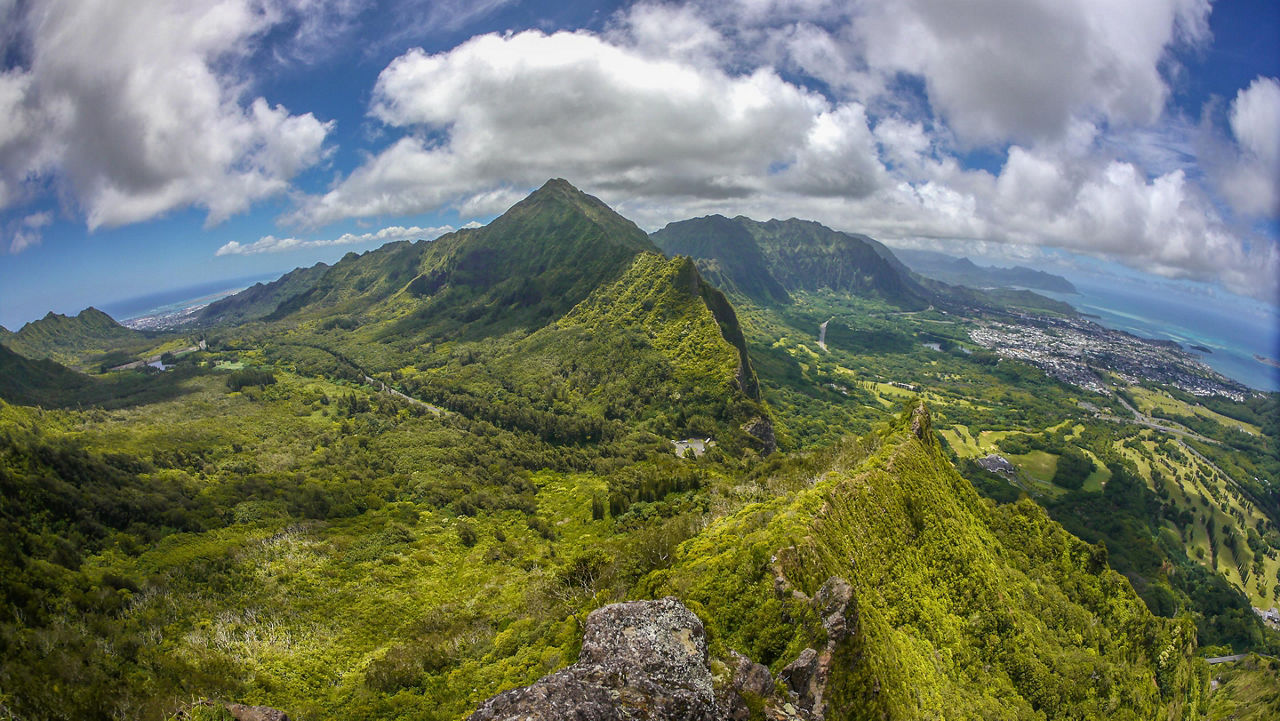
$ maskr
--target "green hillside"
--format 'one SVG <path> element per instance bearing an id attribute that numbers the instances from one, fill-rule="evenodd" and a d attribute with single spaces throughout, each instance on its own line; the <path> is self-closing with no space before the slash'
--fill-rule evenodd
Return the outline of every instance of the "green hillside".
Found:
<path id="1" fill-rule="evenodd" d="M 492 694 L 529 684 L 576 659 L 587 613 L 615 601 L 676 595 L 706 627 L 716 677 L 726 682 L 740 652 L 778 675 L 807 649 L 831 648 L 827 719 L 1199 719 L 1209 710 L 1262 714 L 1277 687 L 1264 673 L 1242 672 L 1216 697 L 1199 655 L 1280 649 L 1280 639 L 1247 606 L 1280 597 L 1275 396 L 1197 397 L 1158 383 L 1130 387 L 1101 367 L 1092 370 L 1112 395 L 1085 390 L 980 344 L 974 333 L 1018 314 L 911 276 L 882 245 L 806 222 L 695 219 L 653 235 L 677 257 L 664 257 L 638 227 L 563 181 L 551 181 L 491 223 L 428 242 L 400 242 L 293 273 L 228 300 L 201 345 L 164 372 L 142 369 L 89 376 L 0 350 L 0 719 L 179 719 L 198 698 L 275 706 L 296 719 L 463 719 Z M 815 603 L 833 577 L 852 589 L 840 618 L 852 635 L 831 635 Z M 1004 453 L 1010 471 L 997 476 L 977 464 L 989 454 Z M 124 354 L 134 341 L 104 339 L 100 351 Z M 1051 339 L 1069 326 L 1029 325 Z M 1143 426 L 1125 402 L 1161 421 Z"/>
<path id="2" fill-rule="evenodd" d="M 1263 721 L 1280 717 L 1280 689 L 1277 685 L 1277 679 L 1280 675 L 1280 663 L 1277 659 L 1252 655 L 1240 661 L 1213 667 L 1212 676 L 1217 688 L 1211 698 L 1207 718 L 1213 721 Z"/>
<path id="3" fill-rule="evenodd" d="M 768 414 L 758 401 L 758 384 L 732 309 L 717 291 L 706 284 L 687 260 L 667 260 L 653 252 L 640 253 L 617 279 L 600 286 L 559 320 L 527 335 L 517 332 L 484 340 L 434 344 L 432 353 L 418 352 L 415 363 L 384 376 L 412 395 L 471 416 L 483 417 L 503 427 L 520 428 L 556 443 L 641 442 L 697 436 L 717 436 L 726 452 L 748 448 L 765 449 L 740 426 Z"/>
<path id="4" fill-rule="evenodd" d="M 759 222 L 740 216 L 731 220 L 718 215 L 671 223 L 651 236 L 665 253 L 691 255 L 712 281 L 721 280 L 723 288 L 762 304 L 789 302 L 788 291 L 825 289 L 875 297 L 905 308 L 922 308 L 928 305 L 927 294 L 910 278 L 910 273 L 888 250 L 871 239 L 835 231 L 813 222 L 796 220 Z"/>
<path id="5" fill-rule="evenodd" d="M 996 288 L 981 290 L 951 285 L 916 274 L 899 260 L 892 250 L 868 236 L 835 231 L 815 222 L 795 219 L 760 222 L 741 216 L 731 219 L 716 215 L 671 223 L 650 236 L 668 255 L 687 255 L 694 258 L 704 276 L 718 288 L 761 307 L 791 303 L 795 292 L 831 292 L 887 302 L 903 310 L 914 311 L 936 306 L 960 313 L 1027 311 L 1075 316 L 1072 306 L 1029 291 Z"/>
<path id="6" fill-rule="evenodd" d="M 634 328 L 643 332 L 655 348 L 671 359 L 676 380 L 692 385 L 703 385 L 709 392 L 723 396 L 752 387 L 754 373 L 747 358 L 725 336 L 740 335 L 735 318 L 726 318 L 724 327 L 703 298 L 704 294 L 716 293 L 703 282 L 691 261 L 680 258 L 668 260 L 651 252 L 638 256 L 626 273 L 614 283 L 594 293 L 573 309 L 560 323 L 565 327 L 581 326 L 593 332 L 603 332 L 612 327 Z"/>
<path id="7" fill-rule="evenodd" d="M 927 294 L 912 279 L 903 266 L 894 259 L 887 249 L 874 247 L 870 239 L 836 231 L 814 222 L 794 219 L 761 222 L 738 216 L 735 221 L 742 225 L 755 239 L 770 262 L 774 274 L 785 287 L 813 291 L 822 288 L 859 295 L 872 295 L 906 309 L 922 308 L 928 305 Z"/>
<path id="8" fill-rule="evenodd" d="M 0 398 L 13 403 L 36 406 L 59 406 L 69 397 L 78 393 L 84 393 L 93 382 L 89 377 L 75 372 L 55 362 L 46 359 L 32 360 L 18 354 L 0 344 Z"/>
<path id="9" fill-rule="evenodd" d="M 71 367 L 87 367 L 104 355 L 112 351 L 128 353 L 145 351 L 153 345 L 144 334 L 122 326 L 108 315 L 90 306 L 73 317 L 50 312 L 39 320 L 27 323 L 15 333 L 0 338 L 1 342 L 16 353 L 32 359 L 50 359 Z"/>
<path id="10" fill-rule="evenodd" d="M 311 290 L 330 267 L 322 262 L 306 268 L 297 268 L 269 283 L 259 283 L 235 294 L 211 303 L 200 311 L 197 322 L 203 325 L 236 324 L 260 319 L 272 314 L 284 303 Z"/>
<path id="11" fill-rule="evenodd" d="M 552 671 L 573 659 L 584 613 L 614 599 L 675 594 L 704 619 L 716 658 L 736 649 L 779 670 L 806 646 L 821 645 L 824 632 L 797 591 L 811 596 L 830 575 L 846 578 L 855 588 L 854 636 L 831 683 L 841 718 L 1081 717 L 1184 718 L 1203 703 L 1204 681 L 1187 620 L 1154 619 L 1121 577 L 1105 568 L 1105 551 L 1072 539 L 1030 502 L 998 508 L 980 500 L 930 441 L 927 416 L 909 414 L 880 432 L 813 454 L 782 458 L 747 473 L 654 449 L 582 471 L 538 441 L 463 418 L 435 416 L 349 386 L 277 372 L 272 385 L 231 391 L 217 376 L 193 378 L 190 397 L 115 414 L 43 414 L 0 404 L 0 481 L 8 551 L 0 562 L 5 603 L 21 611 L 0 621 L 7 649 L 0 673 L 6 707 L 25 718 L 110 718 L 110 709 L 127 708 L 142 719 L 174 708 L 175 699 L 210 696 L 285 708 L 295 718 L 463 718 L 484 698 Z M 599 501 L 628 487 L 640 493 L 626 508 Z"/>
<path id="12" fill-rule="evenodd" d="M 671 256 L 683 255 L 695 258 L 704 277 L 715 286 L 727 292 L 737 293 L 759 304 L 784 304 L 792 301 L 786 289 L 770 272 L 768 262 L 754 238 L 741 222 L 717 215 L 672 223 L 651 235 L 655 244 L 659 245 L 665 253 Z"/>
<path id="13" fill-rule="evenodd" d="M 808 601 L 830 577 L 843 578 L 853 586 L 852 637 L 838 650 L 828 698 L 836 718 L 864 719 L 965 718 L 1198 718 L 1203 708 L 1207 667 L 1195 659 L 1195 630 L 1187 619 L 1167 620 L 1152 616 L 1123 577 L 1107 568 L 1107 549 L 1074 539 L 1032 502 L 996 507 L 980 498 L 947 462 L 933 438 L 927 409 L 914 405 L 886 430 L 812 456 L 792 459 L 766 477 L 770 486 L 784 492 L 727 516 L 681 547 L 674 566 L 645 580 L 645 595 L 676 594 L 707 622 L 712 649 L 724 654 L 733 649 L 770 665 L 775 673 L 825 634 L 808 609 Z"/>
<path id="14" fill-rule="evenodd" d="M 348 254 L 309 291 L 281 305 L 269 319 L 293 323 L 314 321 L 321 326 L 345 325 L 349 327 L 387 321 L 375 338 L 407 346 L 408 342 L 461 335 L 472 339 L 515 329 L 533 330 L 566 313 L 600 284 L 618 277 L 637 253 L 656 250 L 642 231 L 600 202 L 561 180 L 552 180 L 484 227 L 461 230 L 430 242 L 396 242 L 362 255 Z"/>

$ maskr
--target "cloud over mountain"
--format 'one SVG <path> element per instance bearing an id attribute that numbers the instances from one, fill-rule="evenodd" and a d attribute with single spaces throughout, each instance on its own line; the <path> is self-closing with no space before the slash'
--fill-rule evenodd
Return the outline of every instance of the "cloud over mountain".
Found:
<path id="1" fill-rule="evenodd" d="M 70 215 L 90 230 L 136 223 L 195 206 L 211 226 L 271 199 L 285 199 L 274 228 L 261 228 L 235 252 L 307 242 L 290 237 L 351 218 L 375 218 L 382 226 L 440 225 L 497 214 L 549 177 L 568 177 L 651 229 L 676 219 L 709 213 L 810 217 L 837 227 L 913 242 L 964 240 L 1022 247 L 1057 247 L 1106 257 L 1169 276 L 1211 280 L 1274 302 L 1280 292 L 1280 265 L 1273 221 L 1280 212 L 1280 83 L 1269 69 L 1230 93 L 1185 104 L 1187 62 L 1211 48 L 1210 0 L 1018 0 L 855 2 L 832 0 L 699 0 L 678 4 L 641 0 L 616 10 L 536 12 L 528 3 L 406 0 L 224 0 L 202 5 L 172 0 L 139 0 L 126 10 L 102 0 L 0 4 L 0 40 L 15 48 L 0 77 L 0 225 L 11 253 L 35 246 Z M 329 73 L 348 83 L 342 102 L 326 105 L 272 73 L 283 63 L 307 81 L 327 87 Z M 354 108 L 341 129 L 319 109 Z M 312 71 L 316 58 L 342 58 Z"/>
<path id="2" fill-rule="evenodd" d="M 858 197 L 871 193 L 882 180 L 864 111 L 856 104 L 833 105 L 818 94 L 783 80 L 769 67 L 738 75 L 673 58 L 655 58 L 588 33 L 528 31 L 510 36 L 483 35 L 438 55 L 414 49 L 394 60 L 379 76 L 369 114 L 391 127 L 407 129 L 408 134 L 363 164 L 328 193 L 308 201 L 292 219 L 318 226 L 344 217 L 422 212 L 507 185 L 530 185 L 550 175 L 564 174 L 598 191 L 645 196 L 743 198 L 772 190 L 815 190 L 824 194 Z"/>
<path id="3" fill-rule="evenodd" d="M 300 239 L 291 237 L 281 238 L 269 235 L 251 243 L 243 244 L 236 241 L 229 241 L 216 251 L 215 256 L 238 255 L 249 255 L 282 252 L 312 248 L 318 248 L 349 245 L 378 245 L 394 241 L 423 239 L 432 240 L 456 230 L 453 226 L 432 227 L 426 228 L 415 226 L 411 227 L 391 226 L 374 232 L 364 233 L 345 233 L 335 238 L 327 239 Z"/>
<path id="4" fill-rule="evenodd" d="M 1086 2 L 984 2 L 972 13 L 923 0 L 889 4 L 745 2 L 683 6 L 640 3 L 616 15 L 603 33 L 530 31 L 478 36 L 443 52 L 409 51 L 385 66 L 374 89 L 368 115 L 400 137 L 287 216 L 289 222 L 315 227 L 349 217 L 406 215 L 450 207 L 473 213 L 496 213 L 526 188 L 553 174 L 570 177 L 650 226 L 704 212 L 808 217 L 891 238 L 948 238 L 1059 247 L 1116 259 L 1173 277 L 1213 279 L 1271 299 L 1278 270 L 1274 246 L 1224 219 L 1198 177 L 1179 167 L 1144 167 L 1136 150 L 1121 157 L 1110 137 L 1127 126 L 1155 152 L 1171 87 L 1166 76 L 1172 50 L 1206 42 L 1208 5 L 1200 0 L 1163 0 L 1119 6 Z M 1268 192 L 1269 81 L 1259 80 L 1233 102 L 1231 124 L 1242 149 L 1223 191 L 1238 207 L 1263 210 Z M 966 166 L 973 143 L 993 148 L 1003 161 L 991 170 Z"/>

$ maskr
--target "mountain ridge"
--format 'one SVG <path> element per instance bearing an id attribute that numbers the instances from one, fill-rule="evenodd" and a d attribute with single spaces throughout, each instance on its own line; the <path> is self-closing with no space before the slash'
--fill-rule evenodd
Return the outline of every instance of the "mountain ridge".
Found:
<path id="1" fill-rule="evenodd" d="M 104 312 L 90 305 L 75 316 L 62 315 L 51 311 L 39 320 L 28 322 L 12 334 L 0 336 L 0 342 L 19 354 L 31 359 L 49 359 L 70 367 L 87 367 L 92 356 L 119 349 L 122 345 L 141 350 L 147 341 L 147 335 L 121 325 Z"/>
<path id="2" fill-rule="evenodd" d="M 724 279 L 726 290 L 735 290 L 756 301 L 767 303 L 790 303 L 789 291 L 825 289 L 874 295 L 907 309 L 921 309 L 927 306 L 929 293 L 919 286 L 886 248 L 868 238 L 835 231 L 815 222 L 795 219 L 758 222 L 742 215 L 731 219 L 715 215 L 670 223 L 650 236 L 666 253 L 691 255 L 709 277 Z"/>
<path id="3" fill-rule="evenodd" d="M 149 391 L 148 403 L 48 411 L 0 403 L 0 591 L 16 611 L 0 614 L 4 706 L 27 718 L 169 717 L 232 704 L 178 704 L 179 696 L 264 703 L 298 718 L 463 718 L 489 697 L 540 694 L 548 675 L 594 688 L 605 715 L 637 666 L 653 681 L 653 664 L 609 664 L 637 625 L 618 621 L 616 602 L 673 597 L 689 612 L 660 632 L 701 660 L 722 717 L 792 719 L 1199 718 L 1209 688 L 1194 629 L 1205 606 L 1138 586 L 1162 578 L 1118 575 L 1120 551 L 1080 540 L 1014 487 L 972 473 L 973 455 L 1002 450 L 1012 463 L 1052 474 L 1033 487 L 1050 499 L 1073 456 L 1009 431 L 1042 428 L 1101 460 L 1138 462 L 1176 444 L 1093 413 L 1119 414 L 1120 403 L 1065 386 L 1022 362 L 983 351 L 968 334 L 994 317 L 968 288 L 973 316 L 944 307 L 900 312 L 948 292 L 943 284 L 909 275 L 886 247 L 803 220 L 712 219 L 734 234 L 689 240 L 726 263 L 699 263 L 692 253 L 668 258 L 632 223 L 566 182 L 553 179 L 486 227 L 464 229 L 436 241 L 394 242 L 241 298 L 249 322 L 211 325 L 206 348 L 183 356 L 172 370 L 112 373 L 94 381 Z M 1242 526 L 1214 494 L 1203 504 L 1225 531 L 1208 537 L 1210 555 L 1255 561 L 1250 583 L 1270 595 L 1280 535 L 1256 513 Z M 1131 506 L 1145 519 L 1104 514 L 1156 543 L 1190 543 L 1160 497 L 1196 480 L 1163 465 L 1170 480 Z M 1078 483 L 1089 512 L 1104 513 L 1143 480 L 1109 469 Z M 1272 474 L 1261 452 L 1246 457 L 1203 446 L 1217 465 Z M 1249 415 L 1234 438 L 1185 422 L 1222 441 L 1258 445 L 1267 425 Z M 1244 649 L 1275 649 L 1262 633 L 1238 641 Z M 625 670 L 597 685 L 597 668 Z"/>
<path id="4" fill-rule="evenodd" d="M 1073 294 L 1078 292 L 1070 281 L 1061 276 L 1019 265 L 1008 267 L 978 265 L 966 257 L 956 257 L 941 252 L 912 249 L 896 249 L 894 253 L 914 271 L 928 277 L 954 285 L 961 285 L 974 288 L 980 288 L 993 286 L 1018 287 Z"/>

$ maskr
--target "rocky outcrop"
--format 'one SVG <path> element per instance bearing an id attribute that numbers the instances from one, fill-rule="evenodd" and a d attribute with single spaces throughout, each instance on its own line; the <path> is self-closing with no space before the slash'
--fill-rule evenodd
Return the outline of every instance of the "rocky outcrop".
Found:
<path id="1" fill-rule="evenodd" d="M 851 625 L 856 624 L 856 617 L 851 618 L 852 588 L 844 579 L 832 577 L 820 588 L 814 600 L 827 634 L 827 643 L 821 652 L 807 647 L 798 658 L 781 671 L 779 675 L 796 698 L 797 706 L 818 721 L 824 719 L 828 708 L 824 699 L 830 677 L 832 662 L 840 645 L 852 634 Z"/>
<path id="2" fill-rule="evenodd" d="M 286 712 L 267 706 L 253 706 L 233 703 L 229 704 L 208 699 L 202 699 L 178 710 L 172 718 L 178 721 L 195 718 L 207 718 L 209 713 L 208 709 L 216 709 L 221 706 L 235 721 L 289 721 L 289 717 Z M 220 712 L 215 712 L 220 719 Z M 207 709 L 200 712 L 196 709 Z"/>
<path id="3" fill-rule="evenodd" d="M 717 721 L 725 717 L 717 704 L 708 660 L 704 627 L 694 614 L 673 597 L 659 600 L 614 604 L 594 611 L 586 621 L 582 649 L 577 663 L 525 687 L 511 690 L 487 700 L 468 721 L 557 721 L 570 718 L 579 721 L 632 721 L 645 720 Z"/>
<path id="4" fill-rule="evenodd" d="M 288 715 L 280 710 L 265 706 L 250 706 L 239 704 L 231 704 L 226 706 L 228 711 L 236 721 L 289 721 Z"/>
<path id="5" fill-rule="evenodd" d="M 772 454 L 777 448 L 775 433 L 770 419 L 766 417 L 755 417 L 742 426 L 742 430 L 759 441 L 764 455 Z"/>
<path id="6" fill-rule="evenodd" d="M 933 440 L 931 418 L 929 411 L 923 402 L 919 402 L 911 412 L 911 430 L 913 434 L 927 445 L 933 445 Z"/>
<path id="7" fill-rule="evenodd" d="M 713 678 L 702 624 L 690 610 L 674 598 L 616 604 L 599 609 L 588 616 L 578 662 L 531 685 L 499 694 L 485 702 L 467 721 L 695 721 L 744 721 L 762 716 L 769 721 L 823 721 L 827 712 L 825 696 L 835 656 L 856 625 L 851 586 L 841 578 L 829 578 L 811 602 L 818 610 L 828 637 L 823 650 L 806 649 L 780 672 L 776 683 L 768 668 L 734 651 L 723 665 L 717 660 L 718 676 Z"/>

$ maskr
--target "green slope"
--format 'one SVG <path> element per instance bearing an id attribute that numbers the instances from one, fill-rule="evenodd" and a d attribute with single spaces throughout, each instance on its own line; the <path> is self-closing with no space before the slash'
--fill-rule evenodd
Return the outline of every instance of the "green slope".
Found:
<path id="1" fill-rule="evenodd" d="M 868 238 L 835 231 L 814 222 L 797 220 L 759 222 L 742 216 L 729 220 L 720 215 L 675 222 L 654 233 L 652 239 L 669 254 L 685 254 L 694 257 L 710 279 L 721 282 L 724 289 L 741 294 L 760 304 L 788 302 L 787 291 L 826 289 L 876 297 L 908 309 L 922 308 L 928 305 L 927 293 L 912 280 L 909 273 L 886 248 Z"/>
<path id="2" fill-rule="evenodd" d="M 852 637 L 838 648 L 828 698 L 834 707 L 828 718 L 850 719 L 983 718 L 1198 718 L 1204 703 L 1206 666 L 1195 658 L 1195 631 L 1190 619 L 1154 618 L 1123 577 L 1107 568 L 1105 549 L 1080 542 L 1029 501 L 998 507 L 982 500 L 945 459 L 931 433 L 928 412 L 918 405 L 887 430 L 814 456 L 795 458 L 773 474 L 770 486 L 791 491 L 736 512 L 682 546 L 673 568 L 649 577 L 646 595 L 678 595 L 706 622 L 713 653 L 743 652 L 778 672 L 807 645 L 819 647 L 825 635 L 807 602 L 830 577 L 844 578 L 853 586 Z"/>
<path id="3" fill-rule="evenodd" d="M 770 272 L 769 264 L 752 236 L 740 222 L 716 215 L 672 223 L 651 235 L 654 242 L 669 256 L 683 255 L 696 259 L 703 276 L 714 285 L 728 292 L 740 294 L 762 305 L 790 303 L 791 299 L 786 290 Z"/>
<path id="4" fill-rule="evenodd" d="M 54 406 L 64 404 L 68 398 L 79 392 L 87 390 L 94 383 L 89 377 L 75 372 L 53 361 L 47 359 L 31 360 L 0 344 L 0 398 L 12 403 L 25 405 Z"/>
<path id="5" fill-rule="evenodd" d="M 21 355 L 35 359 L 48 358 L 68 366 L 86 366 L 94 357 L 113 351 L 143 351 L 150 345 L 144 334 L 122 326 L 109 316 L 96 308 L 90 307 L 73 317 L 50 312 L 44 318 L 26 324 L 14 334 L 0 338 L 0 342 Z"/>
<path id="6" fill-rule="evenodd" d="M 593 607 L 624 598 L 677 594 L 702 616 L 718 661 L 737 649 L 779 671 L 807 646 L 821 648 L 826 634 L 807 601 L 830 576 L 844 577 L 854 586 L 853 639 L 839 649 L 830 718 L 1197 718 L 1203 710 L 1204 668 L 1195 660 L 1195 619 L 1176 606 L 1152 615 L 1122 575 L 1121 553 L 1075 539 L 1029 500 L 996 507 L 980 498 L 930 441 L 927 416 L 907 414 L 881 431 L 822 450 L 758 459 L 766 444 L 743 429 L 776 420 L 812 449 L 850 432 L 876 428 L 892 401 L 917 393 L 927 398 L 940 427 L 1039 428 L 1081 415 L 1077 394 L 1009 363 L 963 352 L 964 325 L 940 311 L 902 313 L 869 279 L 785 292 L 796 302 L 763 307 L 734 285 L 735 309 L 708 277 L 728 278 L 726 267 L 662 256 L 634 225 L 562 181 L 552 181 L 488 227 L 346 257 L 304 291 L 269 293 L 244 306 L 261 320 L 212 332 L 211 349 L 166 374 L 110 373 L 183 398 L 115 411 L 44 411 L 0 405 L 0 551 L 0 708 L 23 718 L 162 718 L 182 700 L 207 696 L 282 707 L 294 718 L 464 718 L 483 698 L 550 673 L 575 658 L 580 621 Z M 12 376 L 57 386 L 69 377 L 51 365 L 9 359 Z M 273 372 L 274 385 L 235 386 L 214 360 Z M 719 445 L 700 459 L 676 458 L 670 439 L 713 436 Z M 839 260 L 846 241 L 818 236 L 805 263 Z M 450 411 L 443 414 L 381 390 L 381 383 Z M 866 243 L 885 268 L 896 270 L 892 256 Z M 826 351 L 813 342 L 827 318 Z"/>
<path id="7" fill-rule="evenodd" d="M 297 268 L 269 283 L 258 283 L 240 292 L 210 304 L 200 312 L 197 322 L 203 325 L 234 324 L 260 319 L 272 314 L 283 304 L 313 289 L 330 267 L 324 263 L 318 263 L 310 267 Z"/>
<path id="8" fill-rule="evenodd" d="M 564 314 L 602 283 L 616 279 L 637 253 L 655 250 L 644 232 L 597 200 L 561 180 L 552 180 L 484 227 L 459 231 L 430 242 L 395 242 L 361 255 L 349 254 L 331 268 L 311 290 L 285 303 L 268 319 L 346 328 L 382 324 L 368 333 L 369 339 L 397 343 L 403 346 L 460 334 L 473 339 L 514 329 L 536 330 Z"/>
<path id="9" fill-rule="evenodd" d="M 1211 695 L 1207 718 L 1213 721 L 1266 721 L 1280 718 L 1280 667 L 1280 661 L 1274 658 L 1251 655 L 1241 661 L 1214 666 L 1212 675 L 1216 685 Z"/>
<path id="10" fill-rule="evenodd" d="M 751 387 L 753 373 L 748 360 L 726 339 L 714 314 L 703 298 L 706 287 L 691 260 L 680 258 L 668 260 L 656 254 L 648 253 L 638 256 L 622 277 L 588 297 L 559 322 L 566 327 L 581 326 L 597 333 L 615 327 L 630 327 L 642 331 L 653 346 L 671 359 L 676 380 L 683 383 L 707 385 L 720 392 L 742 391 Z"/>
<path id="11" fill-rule="evenodd" d="M 261 326 L 242 328 L 243 337 L 226 336 L 233 346 L 259 349 L 298 368 L 360 380 L 366 373 L 434 405 L 559 443 L 583 444 L 634 437 L 642 443 L 700 433 L 719 437 L 725 451 L 772 450 L 757 381 L 733 307 L 688 261 L 666 262 L 644 232 L 599 201 L 561 180 L 552 180 L 488 225 L 458 232 L 432 242 L 396 243 L 336 263 L 310 290 L 282 304 Z M 755 430 L 766 438 L 758 441 L 740 428 L 759 420 Z"/>
<path id="12" fill-rule="evenodd" d="M 743 432 L 742 425 L 769 415 L 758 400 L 758 384 L 732 309 L 720 293 L 703 281 L 689 259 L 668 260 L 653 252 L 639 253 L 618 279 L 600 286 L 557 321 L 527 335 L 515 333 L 497 338 L 444 344 L 415 367 L 397 370 L 396 381 L 410 394 L 475 418 L 483 418 L 502 427 L 524 430 L 556 444 L 604 443 L 603 449 L 618 443 L 646 443 L 690 436 L 716 436 L 724 452 L 739 453 L 744 449 L 769 450 L 768 445 Z"/>
<path id="13" fill-rule="evenodd" d="M 870 239 L 833 230 L 815 222 L 793 219 L 762 222 L 740 217 L 735 219 L 754 237 L 771 264 L 774 274 L 786 287 L 813 291 L 822 288 L 862 295 L 873 295 L 907 309 L 922 308 L 928 305 L 926 295 L 895 260 L 887 260 L 893 254 L 872 245 Z"/>
<path id="14" fill-rule="evenodd" d="M 453 234 L 432 243 L 423 260 L 420 274 L 408 287 L 409 294 L 430 300 L 427 306 L 396 327 L 395 332 L 412 331 L 414 322 L 432 323 L 433 317 L 443 310 L 457 323 L 497 329 L 537 328 L 561 316 L 604 282 L 612 281 L 627 268 L 635 254 L 656 250 L 642 231 L 597 199 L 582 192 L 563 180 L 553 179 L 485 227 Z"/>
<path id="15" fill-rule="evenodd" d="M 400 291 L 415 275 L 427 246 L 426 242 L 399 241 L 384 245 L 377 249 L 360 254 L 350 252 L 325 272 L 310 289 L 282 301 L 265 319 L 269 321 L 287 319 L 294 321 L 307 318 L 341 319 L 366 312 Z"/>

